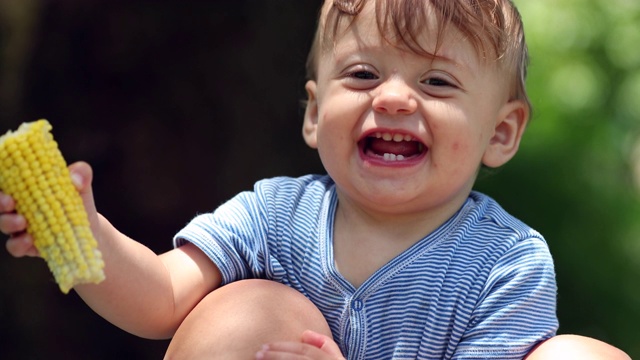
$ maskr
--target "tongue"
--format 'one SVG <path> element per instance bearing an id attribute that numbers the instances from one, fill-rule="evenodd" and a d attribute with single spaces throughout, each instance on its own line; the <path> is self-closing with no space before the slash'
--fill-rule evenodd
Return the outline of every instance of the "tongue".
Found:
<path id="1" fill-rule="evenodd" d="M 381 140 L 383 139 L 371 138 L 368 144 L 368 150 L 378 155 L 383 155 L 386 153 L 398 155 L 402 155 L 405 157 L 407 157 L 419 154 L 419 143 L 415 141 L 400 141 L 402 142 L 387 141 Z"/>

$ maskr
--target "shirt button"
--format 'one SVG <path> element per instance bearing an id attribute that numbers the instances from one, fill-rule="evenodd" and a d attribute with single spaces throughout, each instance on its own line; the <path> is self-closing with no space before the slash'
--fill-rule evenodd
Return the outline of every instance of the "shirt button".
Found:
<path id="1" fill-rule="evenodd" d="M 363 301 L 358 299 L 357 299 L 353 301 L 351 305 L 353 310 L 357 312 L 359 312 L 363 309 L 364 305 Z"/>

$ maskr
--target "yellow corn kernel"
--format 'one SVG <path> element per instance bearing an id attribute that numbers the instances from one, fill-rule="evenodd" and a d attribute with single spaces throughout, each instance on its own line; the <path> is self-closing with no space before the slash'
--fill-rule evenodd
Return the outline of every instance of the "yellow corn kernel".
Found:
<path id="1" fill-rule="evenodd" d="M 14 132 L 10 131 L 0 137 L 0 189 L 14 198 L 16 202 L 16 210 L 26 218 L 28 225 L 27 230 L 33 237 L 35 246 L 53 274 L 62 292 L 66 294 L 75 285 L 85 283 L 98 283 L 104 280 L 104 263 L 96 241 L 90 229 L 88 218 L 82 200 L 72 182 L 66 163 L 51 133 L 52 125 L 46 120 L 39 120 L 28 123 L 24 123 Z"/>

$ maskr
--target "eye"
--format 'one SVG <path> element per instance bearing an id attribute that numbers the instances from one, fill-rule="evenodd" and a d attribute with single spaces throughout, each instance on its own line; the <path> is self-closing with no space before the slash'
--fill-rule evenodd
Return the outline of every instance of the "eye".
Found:
<path id="1" fill-rule="evenodd" d="M 347 76 L 353 78 L 361 80 L 374 80 L 378 79 L 378 76 L 373 73 L 369 71 L 363 70 L 356 70 L 358 71 L 353 71 L 348 73 Z"/>
<path id="2" fill-rule="evenodd" d="M 359 64 L 349 68 L 343 73 L 342 78 L 343 84 L 347 87 L 354 90 L 367 90 L 376 86 L 380 80 L 380 76 L 376 69 L 372 66 L 367 64 Z"/>
<path id="3" fill-rule="evenodd" d="M 462 90 L 461 84 L 457 80 L 457 79 L 448 73 L 441 71 L 434 71 L 427 74 L 422 81 L 422 87 L 424 92 L 429 95 L 435 97 L 445 98 L 453 96 L 460 90 Z"/>
<path id="4" fill-rule="evenodd" d="M 439 87 L 455 87 L 450 81 L 443 79 L 445 78 L 436 77 L 432 77 L 425 80 L 424 83 L 427 85 Z"/>

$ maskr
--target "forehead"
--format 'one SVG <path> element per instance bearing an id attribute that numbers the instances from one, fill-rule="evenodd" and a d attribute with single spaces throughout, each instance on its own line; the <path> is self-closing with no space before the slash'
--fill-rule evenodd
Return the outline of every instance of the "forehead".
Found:
<path id="1" fill-rule="evenodd" d="M 450 23 L 444 24 L 432 6 L 426 6 L 422 15 L 415 17 L 422 21 L 411 23 L 412 19 L 405 19 L 400 16 L 407 13 L 400 12 L 396 9 L 385 9 L 388 3 L 372 0 L 364 2 L 362 7 L 354 18 L 346 17 L 342 14 L 336 14 L 333 1 L 327 0 L 322 10 L 321 24 L 324 28 L 324 38 L 322 42 L 322 53 L 326 55 L 332 53 L 337 56 L 346 52 L 376 49 L 387 49 L 392 48 L 397 51 L 413 53 L 429 59 L 445 59 L 457 64 L 475 63 L 480 59 L 474 46 L 464 34 Z M 403 24 L 409 28 L 400 28 Z"/>

